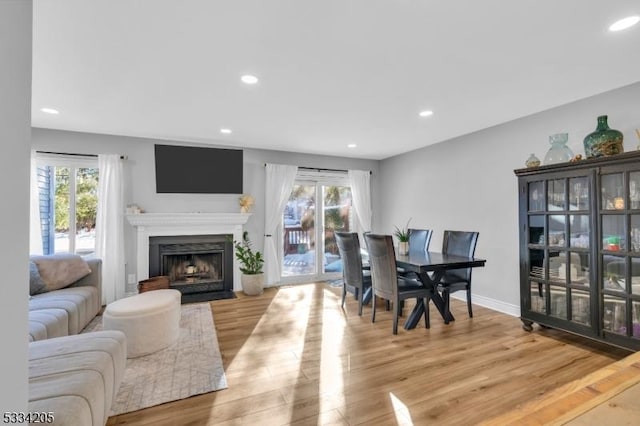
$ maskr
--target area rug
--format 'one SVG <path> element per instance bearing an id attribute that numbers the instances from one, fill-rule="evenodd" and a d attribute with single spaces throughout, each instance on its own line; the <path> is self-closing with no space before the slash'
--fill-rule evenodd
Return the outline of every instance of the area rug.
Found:
<path id="1" fill-rule="evenodd" d="M 127 413 L 156 405 L 226 388 L 227 384 L 209 302 L 181 305 L 180 335 L 177 342 L 165 349 L 142 357 L 128 359 L 124 377 L 115 400 L 112 405 L 110 416 Z M 94 331 L 102 329 L 102 317 L 98 316 L 86 327 L 85 331 Z"/>

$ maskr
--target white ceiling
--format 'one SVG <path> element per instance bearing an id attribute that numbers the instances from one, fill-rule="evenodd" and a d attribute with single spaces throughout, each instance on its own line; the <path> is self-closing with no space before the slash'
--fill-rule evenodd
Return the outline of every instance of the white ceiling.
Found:
<path id="1" fill-rule="evenodd" d="M 606 30 L 614 20 L 640 13 L 639 1 L 563 0 L 232 0 L 34 0 L 32 125 L 37 127 L 155 138 L 374 159 L 381 159 L 488 127 L 632 83 L 640 81 L 640 25 L 616 34 Z M 244 72 L 260 77 L 258 85 L 248 87 L 239 81 Z M 60 110 L 58 116 L 41 113 L 43 106 Z M 433 117 L 421 118 L 417 114 L 426 108 L 435 111 Z M 229 136 L 218 133 L 222 127 L 234 130 Z M 346 147 L 349 142 L 359 145 L 354 150 Z"/>

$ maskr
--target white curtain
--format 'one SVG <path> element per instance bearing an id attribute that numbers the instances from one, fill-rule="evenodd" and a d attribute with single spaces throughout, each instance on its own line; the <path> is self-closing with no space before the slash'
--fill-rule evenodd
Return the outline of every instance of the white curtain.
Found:
<path id="1" fill-rule="evenodd" d="M 349 170 L 348 174 L 350 182 L 353 204 L 363 232 L 371 231 L 372 215 L 371 195 L 370 184 L 370 172 L 361 170 Z"/>
<path id="2" fill-rule="evenodd" d="M 123 166 L 119 154 L 99 154 L 98 158 L 99 176 L 98 201 L 96 227 L 96 257 L 102 259 L 102 303 L 106 304 L 123 297 L 125 292 L 125 273 L 123 211 Z"/>
<path id="3" fill-rule="evenodd" d="M 30 179 L 31 183 L 30 190 L 30 254 L 40 255 L 43 254 L 43 246 L 40 211 L 39 200 L 39 195 L 37 175 L 37 166 L 36 153 L 33 149 L 31 152 L 31 175 Z"/>
<path id="4" fill-rule="evenodd" d="M 270 285 L 279 281 L 281 276 L 282 250 L 278 246 L 279 239 L 277 233 L 279 226 L 282 222 L 284 208 L 291 194 L 297 172 L 297 166 L 273 164 L 266 164 L 265 219 L 265 237 L 264 244 L 265 266 L 265 272 L 266 284 Z"/>

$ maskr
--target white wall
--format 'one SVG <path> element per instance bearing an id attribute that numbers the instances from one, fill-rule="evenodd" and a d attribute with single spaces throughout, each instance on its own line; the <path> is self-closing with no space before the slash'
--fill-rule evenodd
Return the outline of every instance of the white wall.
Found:
<path id="1" fill-rule="evenodd" d="M 26 410 L 28 393 L 27 378 L 27 339 L 28 260 L 29 224 L 29 194 L 31 95 L 31 50 L 32 2 L 19 0 L 0 1 L 0 56 L 2 63 L 0 70 L 0 195 L 3 201 L 0 225 L 0 232 L 2 236 L 1 255 L 2 284 L 0 288 L 0 325 L 2 332 L 2 361 L 0 365 L 0 412 Z"/>
<path id="2" fill-rule="evenodd" d="M 378 215 L 374 230 L 387 233 L 395 225 L 403 225 L 410 217 L 412 226 L 434 229 L 431 248 L 437 251 L 442 245 L 443 231 L 447 229 L 480 231 L 476 255 L 487 260 L 486 267 L 473 270 L 473 301 L 504 311 L 519 315 L 519 274 L 517 194 L 517 180 L 512 170 L 523 167 L 530 153 L 534 153 L 542 160 L 549 147 L 548 136 L 557 133 L 569 133 L 569 145 L 575 154 L 584 154 L 582 142 L 585 136 L 596 129 L 596 116 L 609 115 L 609 127 L 622 131 L 624 135 L 625 150 L 635 150 L 639 142 L 633 130 L 640 127 L 640 82 L 632 85 L 540 113 L 381 161 L 376 208 Z"/>
<path id="3" fill-rule="evenodd" d="M 35 150 L 90 154 L 115 153 L 127 156 L 124 165 L 126 183 L 125 204 L 135 203 L 148 212 L 239 212 L 238 195 L 218 194 L 156 194 L 155 186 L 154 143 L 165 144 L 197 145 L 183 142 L 126 137 L 33 128 L 32 144 Z M 245 193 L 253 194 L 255 201 L 253 213 L 245 228 L 257 249 L 262 250 L 264 230 L 264 164 L 268 162 L 320 168 L 373 170 L 372 185 L 375 191 L 379 161 L 364 160 L 276 151 L 244 149 L 243 185 Z M 127 265 L 126 274 L 135 273 L 135 229 L 127 223 L 125 227 L 126 241 L 125 239 Z"/>

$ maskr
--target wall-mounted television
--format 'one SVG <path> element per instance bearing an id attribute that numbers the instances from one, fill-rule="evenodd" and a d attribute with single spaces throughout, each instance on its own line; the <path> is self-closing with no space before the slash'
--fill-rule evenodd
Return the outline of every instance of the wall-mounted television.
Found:
<path id="1" fill-rule="evenodd" d="M 243 194 L 243 150 L 155 144 L 155 159 L 156 193 L 229 194 Z"/>

